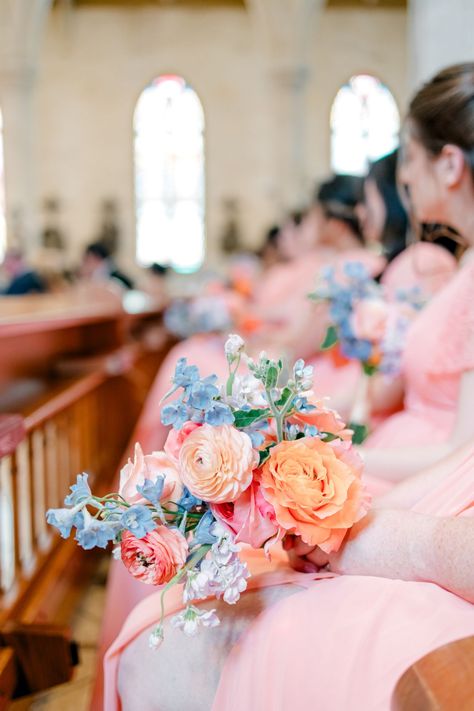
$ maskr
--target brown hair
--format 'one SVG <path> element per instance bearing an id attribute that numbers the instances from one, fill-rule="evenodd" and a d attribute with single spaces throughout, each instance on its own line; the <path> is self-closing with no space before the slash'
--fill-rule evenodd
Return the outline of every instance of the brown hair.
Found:
<path id="1" fill-rule="evenodd" d="M 474 177 L 474 61 L 448 67 L 440 72 L 420 89 L 409 104 L 408 118 L 414 129 L 414 135 L 431 154 L 438 155 L 446 144 L 453 144 L 462 149 L 465 155 L 466 162 Z"/>

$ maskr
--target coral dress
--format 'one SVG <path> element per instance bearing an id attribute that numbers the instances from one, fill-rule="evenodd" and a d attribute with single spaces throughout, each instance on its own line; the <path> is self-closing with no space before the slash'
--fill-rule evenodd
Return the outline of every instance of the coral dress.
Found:
<path id="1" fill-rule="evenodd" d="M 453 428 L 457 411 L 459 392 L 462 375 L 474 368 L 474 260 L 461 268 L 445 288 L 438 293 L 417 317 L 409 331 L 402 363 L 402 371 L 405 382 L 405 395 L 404 410 L 390 417 L 374 431 L 364 444 L 369 447 L 388 448 L 403 444 L 407 446 L 439 443 L 448 440 Z"/>
<path id="2" fill-rule="evenodd" d="M 264 609 L 230 651 L 221 675 L 212 711 L 304 711 L 317 708 L 326 711 L 389 711 L 390 699 L 397 681 L 406 669 L 419 658 L 442 645 L 474 633 L 474 605 L 432 583 L 395 580 L 366 576 L 338 576 L 301 574 L 287 568 L 280 554 L 268 563 L 256 551 L 245 551 L 254 575 L 249 582 L 255 588 L 287 582 L 308 588 Z M 435 516 L 474 516 L 474 447 L 463 461 L 413 507 L 414 511 Z M 106 696 L 105 711 L 119 711 L 121 704 L 117 689 L 120 654 L 135 638 L 156 622 L 159 605 L 159 593 L 155 593 L 139 604 L 132 612 L 105 659 Z M 178 590 L 168 601 L 168 614 L 174 613 L 180 606 Z"/>

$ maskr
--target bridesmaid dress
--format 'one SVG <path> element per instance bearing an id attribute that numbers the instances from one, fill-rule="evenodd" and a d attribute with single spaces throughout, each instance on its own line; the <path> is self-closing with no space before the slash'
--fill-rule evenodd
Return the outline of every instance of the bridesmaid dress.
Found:
<path id="1" fill-rule="evenodd" d="M 249 587 L 260 588 L 283 583 L 292 583 L 307 590 L 297 592 L 258 613 L 248 629 L 231 649 L 224 665 L 211 711 L 306 711 L 311 708 L 329 711 L 389 711 L 390 699 L 397 681 L 406 669 L 419 658 L 442 645 L 474 633 L 474 605 L 432 583 L 394 580 L 369 576 L 339 576 L 328 573 L 314 574 L 297 573 L 287 568 L 281 551 L 266 562 L 259 551 L 246 550 L 243 554 L 252 570 Z M 473 446 L 460 464 L 416 503 L 412 510 L 431 516 L 474 516 L 474 450 Z M 105 658 L 105 711 L 118 711 L 122 708 L 117 687 L 121 655 L 135 639 L 155 624 L 159 605 L 159 593 L 154 593 L 133 610 Z M 175 613 L 181 606 L 178 590 L 167 601 L 167 614 Z M 133 679 L 136 696 L 144 684 L 158 687 L 159 679 L 152 680 Z M 163 647 L 155 653 L 158 666 L 161 654 L 166 654 L 166 640 Z M 143 711 L 157 711 L 159 705 L 143 705 Z"/>

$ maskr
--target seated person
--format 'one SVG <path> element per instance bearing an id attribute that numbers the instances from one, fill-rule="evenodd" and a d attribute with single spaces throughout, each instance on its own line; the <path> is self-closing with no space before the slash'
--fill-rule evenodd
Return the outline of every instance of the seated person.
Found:
<path id="1" fill-rule="evenodd" d="M 5 289 L 0 291 L 0 294 L 10 296 L 43 293 L 47 291 L 46 283 L 39 274 L 28 265 L 22 252 L 18 249 L 11 249 L 7 251 L 2 267 L 9 281 Z"/>
<path id="2" fill-rule="evenodd" d="M 130 278 L 117 268 L 113 261 L 107 248 L 101 242 L 94 242 L 87 246 L 84 253 L 80 270 L 80 276 L 85 279 L 97 282 L 112 281 L 119 284 L 124 289 L 133 289 L 133 282 Z"/>

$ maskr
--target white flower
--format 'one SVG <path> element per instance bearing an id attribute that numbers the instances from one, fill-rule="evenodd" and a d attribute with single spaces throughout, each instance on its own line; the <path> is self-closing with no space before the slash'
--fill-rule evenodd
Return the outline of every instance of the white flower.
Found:
<path id="1" fill-rule="evenodd" d="M 155 650 L 159 648 L 162 643 L 164 639 L 164 633 L 162 625 L 158 625 L 151 633 L 149 637 L 149 645 L 150 649 Z"/>
<path id="2" fill-rule="evenodd" d="M 227 360 L 231 363 L 235 361 L 239 354 L 243 351 L 245 344 L 244 340 L 237 334 L 230 334 L 226 342 L 224 347 Z"/>
<path id="3" fill-rule="evenodd" d="M 112 555 L 113 559 L 117 560 L 121 560 L 121 547 L 119 546 L 115 546 L 112 551 Z"/>
<path id="4" fill-rule="evenodd" d="M 187 606 L 185 610 L 171 619 L 172 626 L 179 629 L 182 629 L 185 634 L 189 636 L 193 636 L 197 633 L 199 626 L 208 627 L 214 627 L 219 625 L 220 621 L 215 613 L 215 609 L 211 610 L 201 610 L 194 606 Z"/>
<path id="5" fill-rule="evenodd" d="M 236 373 L 233 383 L 231 396 L 227 396 L 225 384 L 221 391 L 221 397 L 226 403 L 235 408 L 241 409 L 246 406 L 250 406 L 253 408 L 267 407 L 267 402 L 263 390 L 261 382 L 255 378 L 252 374 L 247 374 L 243 377 Z"/>

